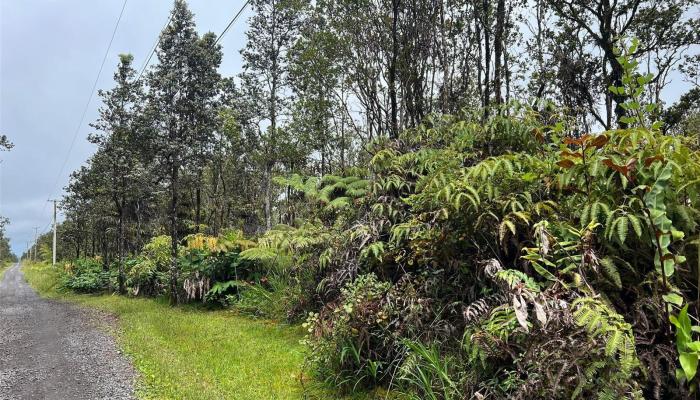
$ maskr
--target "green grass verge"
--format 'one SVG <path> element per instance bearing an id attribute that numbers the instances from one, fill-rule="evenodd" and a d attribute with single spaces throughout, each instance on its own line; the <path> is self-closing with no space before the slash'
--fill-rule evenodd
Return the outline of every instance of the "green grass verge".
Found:
<path id="1" fill-rule="evenodd" d="M 117 317 L 117 336 L 119 344 L 141 374 L 137 395 L 143 399 L 334 399 L 339 396 L 316 389 L 311 390 L 301 383 L 304 348 L 299 342 L 303 335 L 300 327 L 291 327 L 268 321 L 252 320 L 227 311 L 208 311 L 192 307 L 170 307 L 164 300 L 135 298 L 112 295 L 79 295 L 58 290 L 59 272 L 50 266 L 35 264 L 23 266 L 26 279 L 43 296 L 72 302 L 82 306 L 103 310 Z M 385 399 L 385 392 L 352 396 L 346 399 Z"/>

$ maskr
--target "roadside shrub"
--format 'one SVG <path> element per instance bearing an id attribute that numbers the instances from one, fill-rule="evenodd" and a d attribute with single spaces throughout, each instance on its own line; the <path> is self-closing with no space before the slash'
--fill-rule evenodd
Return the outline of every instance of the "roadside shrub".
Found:
<path id="1" fill-rule="evenodd" d="M 543 124 L 539 113 L 526 107 L 500 110 L 486 120 L 471 115 L 431 117 L 421 126 L 403 133 L 398 140 L 382 142 L 373 150 L 371 191 L 353 208 L 359 217 L 329 232 L 329 248 L 320 254 L 317 294 L 323 305 L 307 320 L 310 365 L 319 377 L 348 389 L 400 382 L 406 391 L 420 398 L 566 399 L 575 398 L 686 398 L 697 387 L 698 328 L 682 307 L 697 298 L 698 254 L 694 241 L 700 230 L 700 153 L 689 148 L 684 138 L 663 135 L 634 96 L 645 77 L 627 73 L 625 90 L 631 94 L 626 128 L 589 135 L 572 130 L 554 114 L 547 116 L 552 125 Z M 354 288 L 370 286 L 367 275 L 389 286 L 377 292 L 363 289 L 364 301 L 353 298 Z M 675 344 L 670 322 L 676 327 Z M 388 322 L 375 322 L 387 314 Z"/>
<path id="2" fill-rule="evenodd" d="M 81 293 L 97 293 L 108 289 L 110 280 L 110 272 L 104 270 L 101 261 L 96 258 L 81 258 L 66 266 L 65 273 L 63 279 L 63 286 L 68 289 Z"/>
<path id="3" fill-rule="evenodd" d="M 132 294 L 136 296 L 156 296 L 164 294 L 167 289 L 167 284 L 169 277 L 169 268 L 171 260 L 170 255 L 170 245 L 171 241 L 169 236 L 158 236 L 151 239 L 144 247 L 140 255 L 133 259 L 126 261 L 127 278 L 126 283 Z"/>
<path id="4" fill-rule="evenodd" d="M 253 247 L 255 243 L 244 239 L 242 231 L 229 231 L 218 237 L 207 236 L 202 234 L 189 235 L 186 239 L 187 245 L 182 248 L 178 262 L 180 267 L 182 285 L 188 301 L 201 301 L 215 305 L 228 305 L 233 295 L 237 294 L 244 283 L 250 280 L 257 280 L 263 274 L 256 269 L 254 264 L 240 256 L 241 252 Z"/>
<path id="5" fill-rule="evenodd" d="M 394 317 L 387 306 L 385 299 L 391 287 L 391 283 L 379 281 L 374 274 L 359 275 L 355 281 L 343 288 L 337 303 L 329 304 L 318 313 L 311 313 L 304 325 L 309 330 L 305 341 L 310 349 L 308 360 L 316 376 L 331 386 L 336 386 L 349 391 L 370 388 L 382 383 L 386 383 L 397 362 L 397 355 L 402 349 L 396 338 L 388 328 L 389 321 Z"/>

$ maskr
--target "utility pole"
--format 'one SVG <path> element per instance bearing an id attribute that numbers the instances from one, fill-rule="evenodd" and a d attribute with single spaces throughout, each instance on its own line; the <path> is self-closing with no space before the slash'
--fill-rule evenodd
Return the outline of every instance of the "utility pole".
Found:
<path id="1" fill-rule="evenodd" d="M 53 202 L 53 245 L 52 260 L 52 264 L 55 268 L 56 264 L 57 250 L 57 200 L 53 199 L 55 200 L 48 200 Z"/>
<path id="2" fill-rule="evenodd" d="M 35 232 L 34 251 L 33 261 L 36 262 L 37 260 L 37 256 L 38 238 L 38 229 L 41 227 L 34 227 Z"/>

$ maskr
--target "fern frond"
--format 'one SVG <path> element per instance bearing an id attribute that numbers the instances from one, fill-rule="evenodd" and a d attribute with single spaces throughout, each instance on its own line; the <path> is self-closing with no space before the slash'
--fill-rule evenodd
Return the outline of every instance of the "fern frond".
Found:
<path id="1" fill-rule="evenodd" d="M 514 223 L 510 220 L 506 219 L 504 219 L 499 226 L 499 239 L 502 243 L 506 241 L 505 240 L 508 230 L 509 231 L 513 234 L 511 235 L 516 235 L 516 227 Z"/>
<path id="2" fill-rule="evenodd" d="M 628 375 L 639 366 L 639 360 L 637 356 L 631 325 L 624 321 L 623 317 L 599 299 L 588 297 L 584 297 L 573 302 L 573 314 L 576 324 L 585 329 L 591 338 L 600 340 L 605 346 L 605 354 L 610 358 L 617 361 L 623 374 Z"/>
<path id="3" fill-rule="evenodd" d="M 638 238 L 642 238 L 642 227 L 640 219 L 635 215 L 633 214 L 629 214 L 628 213 L 627 218 L 632 226 L 633 229 Z"/>
<path id="4" fill-rule="evenodd" d="M 473 302 L 463 309 L 463 315 L 466 324 L 471 324 L 475 322 L 491 312 L 494 308 L 508 304 L 509 300 L 508 296 L 502 293 L 494 293 Z"/>
<path id="5" fill-rule="evenodd" d="M 329 202 L 327 206 L 326 207 L 327 210 L 337 210 L 349 207 L 352 205 L 351 199 L 348 197 L 338 197 Z"/>
<path id="6" fill-rule="evenodd" d="M 629 221 L 626 216 L 621 216 L 616 219 L 614 223 L 616 226 L 617 239 L 620 244 L 624 244 L 627 237 L 628 231 L 628 225 Z"/>
<path id="7" fill-rule="evenodd" d="M 621 277 L 617 267 L 611 258 L 607 257 L 600 259 L 600 264 L 602 267 L 603 272 L 607 279 L 611 281 L 618 289 L 621 289 L 622 287 Z"/>
<path id="8" fill-rule="evenodd" d="M 265 262 L 270 261 L 276 258 L 278 254 L 274 249 L 263 247 L 255 247 L 250 249 L 242 251 L 240 254 L 240 258 L 250 261 L 258 261 Z"/>

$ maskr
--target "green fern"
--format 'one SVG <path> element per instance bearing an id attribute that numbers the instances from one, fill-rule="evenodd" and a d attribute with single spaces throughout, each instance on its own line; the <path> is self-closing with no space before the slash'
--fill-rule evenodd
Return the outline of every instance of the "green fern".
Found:
<path id="1" fill-rule="evenodd" d="M 615 285 L 618 289 L 622 289 L 622 283 L 620 274 L 618 269 L 613 260 L 609 256 L 604 258 L 600 259 L 600 265 L 604 274 L 607 279 Z"/>
<path id="2" fill-rule="evenodd" d="M 495 278 L 500 280 L 506 283 L 510 289 L 514 289 L 523 286 L 532 292 L 537 293 L 540 291 L 540 284 L 534 280 L 534 279 L 523 272 L 518 270 L 507 269 L 496 272 Z"/>
<path id="3" fill-rule="evenodd" d="M 591 338 L 596 339 L 605 344 L 605 355 L 618 363 L 622 372 L 627 375 L 631 374 L 633 370 L 639 367 L 639 360 L 636 353 L 635 342 L 631 326 L 622 316 L 598 299 L 587 297 L 575 300 L 572 305 L 574 318 L 577 325 L 585 329 Z"/>
<path id="4" fill-rule="evenodd" d="M 269 248 L 261 247 L 253 247 L 255 248 L 248 249 L 240 253 L 240 258 L 249 261 L 268 262 L 278 257 L 278 252 L 273 249 Z"/>

